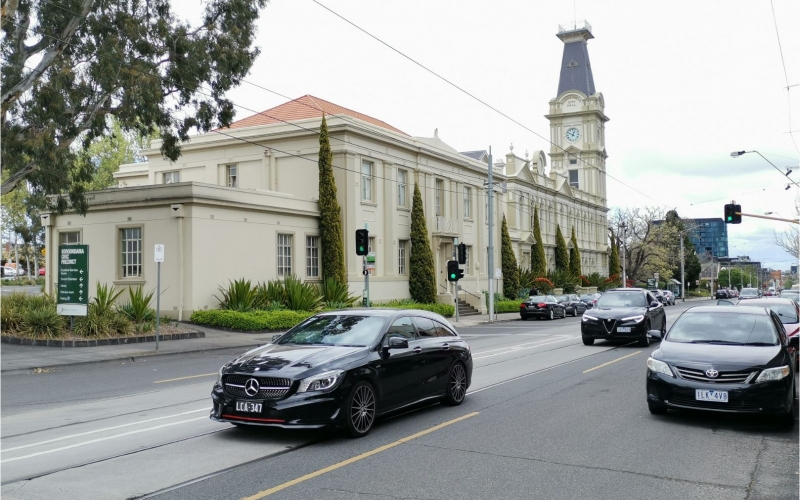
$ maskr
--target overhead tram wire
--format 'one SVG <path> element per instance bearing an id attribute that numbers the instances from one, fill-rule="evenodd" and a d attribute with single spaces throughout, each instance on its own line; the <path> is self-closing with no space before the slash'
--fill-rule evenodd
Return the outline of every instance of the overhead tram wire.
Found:
<path id="1" fill-rule="evenodd" d="M 793 134 L 791 107 L 790 87 L 784 57 L 782 50 L 782 46 L 779 34 L 773 0 L 770 0 L 771 10 L 775 28 L 776 36 L 778 43 L 779 49 L 786 85 L 788 106 L 789 134 L 796 151 L 800 154 L 800 150 L 798 147 Z"/>
<path id="2" fill-rule="evenodd" d="M 258 146 L 264 149 L 270 149 L 291 156 L 299 158 L 315 163 L 318 161 L 303 156 L 280 150 L 271 146 L 267 146 L 235 136 L 223 133 L 218 130 L 211 130 L 214 132 L 236 140 Z M 119 64 L 126 67 L 132 71 L 142 75 L 157 78 L 163 81 L 166 80 L 161 75 L 150 73 L 134 68 L 120 60 L 103 56 L 95 53 L 96 56 L 113 63 Z M 34 27 L 28 27 L 25 31 L 32 31 L 41 35 L 63 43 L 70 46 L 75 45 L 68 41 L 46 33 L 38 32 Z M 498 202 L 504 204 L 508 210 L 514 209 L 518 211 L 522 214 L 533 217 L 533 213 L 518 207 L 510 207 L 510 202 L 497 197 Z M 232 101 L 229 101 L 235 106 L 244 110 L 259 114 L 263 114 L 245 106 L 240 105 Z M 330 165 L 335 168 L 361 175 L 360 171 L 334 165 Z M 371 175 L 370 177 L 397 183 L 395 179 L 388 178 L 376 175 Z M 441 194 L 446 192 L 458 195 L 464 194 L 458 191 L 452 190 L 440 189 Z M 296 126 L 302 129 L 317 133 L 315 130 L 306 128 L 290 122 L 284 122 L 290 125 Z M 207 97 L 213 97 L 212 95 L 196 89 L 192 91 Z M 583 220 L 592 225 L 600 227 L 599 223 L 583 219 Z M 436 186 L 429 186 L 425 185 L 424 189 L 436 190 Z M 419 162 L 403 159 L 419 166 L 422 166 Z M 23 64 L 22 66 L 32 71 L 36 69 Z M 553 213 L 556 219 L 558 218 L 558 213 L 555 209 Z M 9 22 L 19 27 L 23 27 L 17 23 Z M 482 178 L 474 177 L 474 178 L 483 182 Z M 185 88 L 187 87 L 176 84 L 179 87 Z M 575 218 L 572 222 L 576 222 L 579 219 Z M 605 227 L 600 228 L 605 231 Z M 411 184 L 406 183 L 407 186 Z"/>
<path id="3" fill-rule="evenodd" d="M 310 0 L 313 2 L 380 43 L 436 77 L 492 110 L 505 118 L 555 147 L 568 154 L 567 150 L 554 143 L 544 136 L 536 132 L 527 126 L 451 81 L 387 43 L 321 3 L 317 0 Z M 650 196 L 607 173 L 603 172 L 606 176 L 628 188 L 653 201 L 667 208 L 671 207 L 656 200 Z M 598 167 L 587 162 L 581 158 L 576 159 L 592 169 L 600 170 Z"/>

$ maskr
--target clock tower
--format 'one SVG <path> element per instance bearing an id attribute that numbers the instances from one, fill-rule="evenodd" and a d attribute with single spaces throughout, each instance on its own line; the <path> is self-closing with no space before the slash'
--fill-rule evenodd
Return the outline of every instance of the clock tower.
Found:
<path id="1" fill-rule="evenodd" d="M 557 35 L 564 45 L 557 96 L 549 102 L 550 110 L 546 117 L 550 121 L 551 143 L 550 151 L 552 176 L 557 179 L 560 175 L 571 187 L 598 197 L 606 204 L 605 161 L 607 157 L 605 146 L 605 124 L 609 119 L 604 112 L 604 98 L 595 88 L 586 42 L 593 38 L 590 24 L 582 20 L 566 27 L 560 26 Z"/>

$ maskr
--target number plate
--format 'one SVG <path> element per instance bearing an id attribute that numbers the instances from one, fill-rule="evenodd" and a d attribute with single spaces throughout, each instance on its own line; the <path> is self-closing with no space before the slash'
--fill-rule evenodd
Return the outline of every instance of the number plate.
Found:
<path id="1" fill-rule="evenodd" d="M 241 401 L 236 401 L 236 411 L 243 412 L 251 412 L 260 413 L 262 410 L 262 403 L 245 402 Z"/>
<path id="2" fill-rule="evenodd" d="M 706 390 L 696 389 L 696 400 L 701 401 L 706 401 L 728 403 L 728 392 L 724 391 Z"/>
<path id="3" fill-rule="evenodd" d="M 622 333 L 630 333 L 632 329 L 632 327 L 618 327 L 617 330 L 617 332 Z"/>

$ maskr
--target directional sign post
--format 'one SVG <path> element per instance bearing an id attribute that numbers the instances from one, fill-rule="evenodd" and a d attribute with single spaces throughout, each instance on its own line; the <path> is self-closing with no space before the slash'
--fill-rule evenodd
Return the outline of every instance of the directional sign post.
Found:
<path id="1" fill-rule="evenodd" d="M 78 316 L 86 316 L 89 302 L 89 276 L 88 269 L 89 249 L 88 245 L 60 245 L 58 257 L 58 272 L 57 311 L 59 315 Z"/>
<path id="2" fill-rule="evenodd" d="M 156 351 L 158 351 L 159 343 L 160 305 L 160 276 L 161 264 L 164 260 L 165 246 L 162 244 L 156 244 L 154 250 L 154 260 L 157 264 L 157 296 L 156 319 Z"/>

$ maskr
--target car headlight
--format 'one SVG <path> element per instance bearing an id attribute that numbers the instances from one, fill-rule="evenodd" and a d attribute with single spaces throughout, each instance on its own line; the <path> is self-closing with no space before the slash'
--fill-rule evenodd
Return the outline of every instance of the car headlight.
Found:
<path id="1" fill-rule="evenodd" d="M 645 317 L 642 315 L 636 315 L 638 316 L 633 316 L 625 318 L 623 318 L 620 320 L 624 322 L 631 321 L 637 323 L 642 321 Z"/>
<path id="2" fill-rule="evenodd" d="M 661 373 L 668 376 L 675 377 L 669 366 L 665 362 L 654 359 L 649 357 L 647 361 L 647 365 L 650 370 L 656 373 Z"/>
<path id="3" fill-rule="evenodd" d="M 217 379 L 215 384 L 218 385 L 222 384 L 221 383 L 221 380 L 225 366 L 223 365 L 220 369 L 218 373 Z"/>
<path id="4" fill-rule="evenodd" d="M 321 391 L 322 392 L 331 390 L 337 386 L 341 379 L 344 372 L 344 370 L 332 370 L 301 380 L 297 393 L 317 391 Z"/>
<path id="5" fill-rule="evenodd" d="M 595 317 L 584 313 L 584 314 L 582 317 L 582 321 L 586 322 L 587 321 L 596 321 L 599 319 Z"/>
<path id="6" fill-rule="evenodd" d="M 781 367 L 771 368 L 763 370 L 760 374 L 755 381 L 756 383 L 760 382 L 773 381 L 781 380 L 790 374 L 790 370 L 789 366 L 783 366 Z"/>

